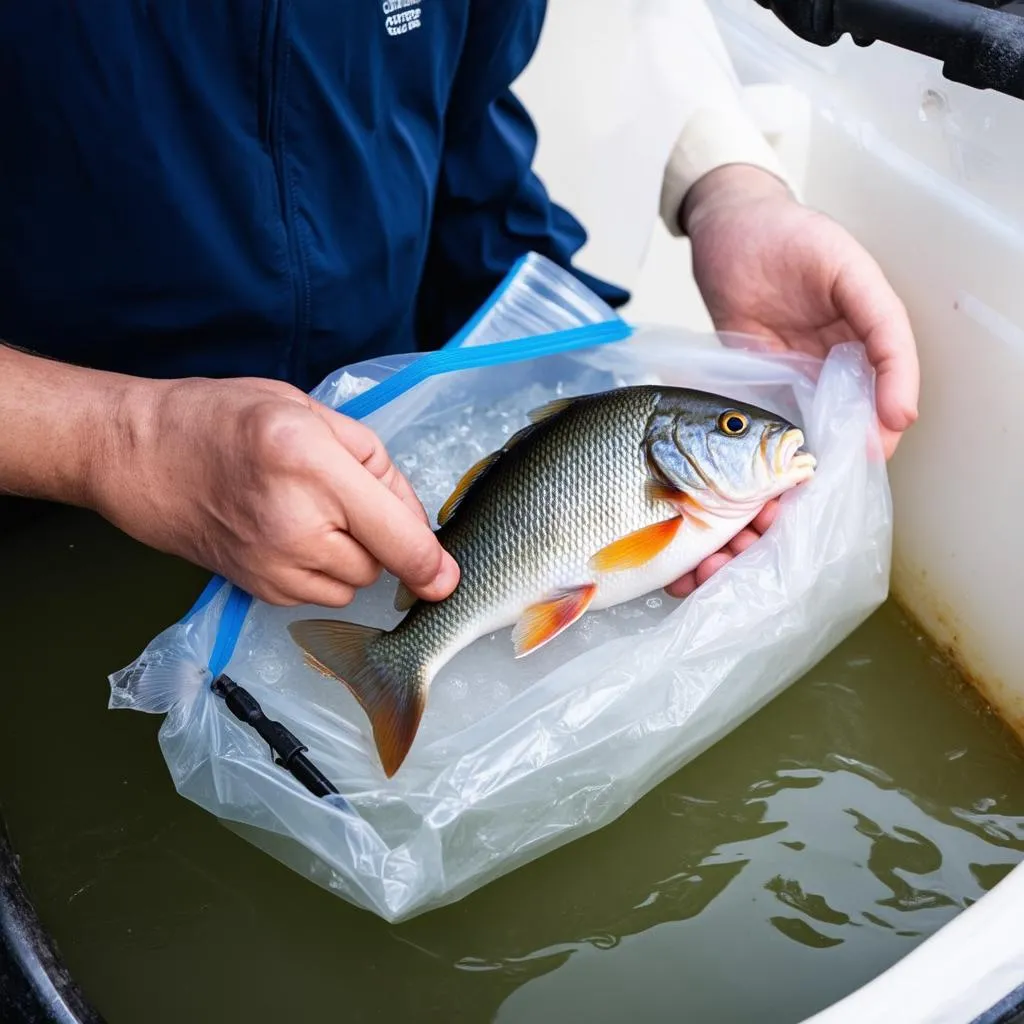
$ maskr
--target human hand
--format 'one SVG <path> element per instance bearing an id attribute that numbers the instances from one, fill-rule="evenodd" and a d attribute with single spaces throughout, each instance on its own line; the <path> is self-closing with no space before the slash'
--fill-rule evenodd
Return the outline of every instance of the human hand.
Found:
<path id="1" fill-rule="evenodd" d="M 458 565 L 436 540 L 421 504 L 375 434 L 363 425 L 337 413 L 289 385 L 277 381 L 245 378 L 232 380 L 138 381 L 127 389 L 117 411 L 116 439 L 92 467 L 94 508 L 127 533 L 150 546 L 173 553 L 220 574 L 260 599 L 279 605 L 307 603 L 341 608 L 351 602 L 358 588 L 371 585 L 385 566 L 421 598 L 440 601 L 454 589 L 459 577 Z"/>
<path id="2" fill-rule="evenodd" d="M 765 350 L 806 352 L 823 358 L 834 344 L 861 340 L 876 374 L 876 403 L 880 439 L 887 459 L 892 456 L 903 432 L 918 418 L 919 370 L 915 341 L 906 311 L 873 258 L 837 222 L 796 202 L 782 183 L 766 172 L 750 166 L 729 166 L 712 171 L 689 191 L 679 218 L 692 242 L 694 276 L 717 330 L 752 335 Z M 773 501 L 733 541 L 667 590 L 676 597 L 684 597 L 758 538 L 776 517 L 778 502 Z"/>

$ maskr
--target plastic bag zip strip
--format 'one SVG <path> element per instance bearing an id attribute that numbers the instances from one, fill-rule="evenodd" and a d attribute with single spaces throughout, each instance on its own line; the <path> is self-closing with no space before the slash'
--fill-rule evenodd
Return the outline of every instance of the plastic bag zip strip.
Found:
<path id="1" fill-rule="evenodd" d="M 459 348 L 472 333 L 494 309 L 511 284 L 526 265 L 529 259 L 529 254 L 522 256 L 518 259 L 486 301 L 451 339 L 445 344 L 444 348 L 449 349 Z"/>
<path id="2" fill-rule="evenodd" d="M 429 353 L 369 390 L 349 400 L 339 411 L 353 419 L 363 419 L 418 384 L 434 376 L 459 370 L 476 369 L 558 354 L 624 340 L 632 334 L 635 328 L 622 320 L 589 325 L 531 338 L 523 338 L 471 348 L 444 349 Z"/>

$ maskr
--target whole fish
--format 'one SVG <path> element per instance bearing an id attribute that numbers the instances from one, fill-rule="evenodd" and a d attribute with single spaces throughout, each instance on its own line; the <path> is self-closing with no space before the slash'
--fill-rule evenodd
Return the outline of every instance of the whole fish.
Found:
<path id="1" fill-rule="evenodd" d="M 767 501 L 813 476 L 816 463 L 799 429 L 771 412 L 705 392 L 661 386 L 637 386 L 552 402 L 531 414 L 531 423 L 467 472 L 439 512 L 437 538 L 461 568 L 461 581 L 449 597 L 436 603 L 416 599 L 400 584 L 394 607 L 409 612 L 391 632 L 330 619 L 295 621 L 288 628 L 311 666 L 347 684 L 368 715 L 383 768 L 389 778 L 402 765 L 416 734 L 432 679 L 454 655 L 482 636 L 511 625 L 516 658 L 536 650 L 576 622 L 586 612 L 626 602 L 672 583 L 725 544 L 754 518 Z"/>

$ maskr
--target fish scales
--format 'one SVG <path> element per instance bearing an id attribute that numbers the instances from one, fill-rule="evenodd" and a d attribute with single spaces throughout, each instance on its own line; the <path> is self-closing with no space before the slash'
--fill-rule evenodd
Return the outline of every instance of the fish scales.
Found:
<path id="1" fill-rule="evenodd" d="M 461 567 L 461 580 L 455 592 L 442 604 L 418 602 L 402 625 L 402 632 L 413 629 L 422 648 L 437 654 L 483 622 L 505 618 L 511 610 L 543 597 L 546 591 L 580 584 L 593 579 L 586 562 L 596 551 L 625 534 L 672 516 L 669 504 L 648 498 L 644 486 L 649 474 L 643 447 L 644 429 L 658 402 L 657 390 L 615 392 L 610 401 L 579 401 L 560 416 L 529 428 L 529 444 L 517 443 L 470 489 L 453 518 L 438 530 L 439 541 Z M 623 422 L 629 423 L 627 443 L 623 443 Z"/>

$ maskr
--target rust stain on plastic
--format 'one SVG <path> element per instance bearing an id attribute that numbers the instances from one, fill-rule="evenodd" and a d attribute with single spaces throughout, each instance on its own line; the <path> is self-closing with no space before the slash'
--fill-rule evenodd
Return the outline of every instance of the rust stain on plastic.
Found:
<path id="1" fill-rule="evenodd" d="M 957 614 L 947 602 L 934 593 L 925 570 L 914 570 L 905 565 L 893 565 L 892 597 L 903 612 L 933 643 L 938 653 L 963 680 L 981 695 L 994 714 L 1010 727 L 1020 740 L 1024 742 L 1024 688 L 1014 686 L 986 668 L 983 655 L 979 652 Z"/>

